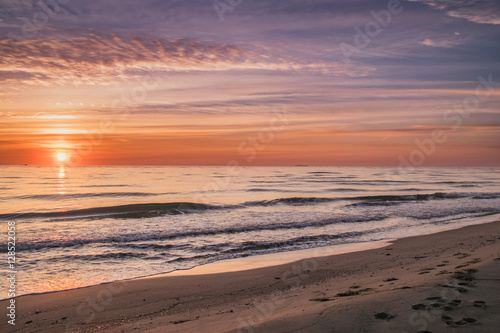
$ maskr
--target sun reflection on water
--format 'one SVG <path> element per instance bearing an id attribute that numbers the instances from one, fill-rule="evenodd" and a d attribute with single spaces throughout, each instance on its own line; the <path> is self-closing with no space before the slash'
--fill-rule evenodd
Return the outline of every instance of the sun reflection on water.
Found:
<path id="1" fill-rule="evenodd" d="M 58 194 L 63 195 L 67 193 L 66 191 L 65 182 L 65 169 L 64 165 L 61 165 L 59 168 L 59 173 L 58 175 L 59 179 Z"/>

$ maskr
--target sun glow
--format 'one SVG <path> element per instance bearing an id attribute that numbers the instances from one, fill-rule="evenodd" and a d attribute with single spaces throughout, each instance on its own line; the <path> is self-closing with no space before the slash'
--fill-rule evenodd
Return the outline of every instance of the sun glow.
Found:
<path id="1" fill-rule="evenodd" d="M 66 160 L 67 158 L 67 154 L 65 153 L 61 153 L 63 152 L 57 154 L 57 159 L 62 162 Z"/>

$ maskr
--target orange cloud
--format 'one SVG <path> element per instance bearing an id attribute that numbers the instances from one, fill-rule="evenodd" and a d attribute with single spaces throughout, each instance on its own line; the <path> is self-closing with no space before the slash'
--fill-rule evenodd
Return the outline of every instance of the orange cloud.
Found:
<path id="1" fill-rule="evenodd" d="M 16 41 L 5 39 L 0 41 L 0 71 L 4 71 L 8 81 L 15 81 L 33 85 L 70 84 L 104 85 L 118 82 L 152 70 L 157 72 L 182 71 L 217 71 L 235 69 L 249 69 L 281 71 L 312 74 L 316 73 L 345 76 L 362 76 L 373 70 L 367 66 L 353 65 L 344 62 L 304 61 L 290 57 L 273 57 L 268 48 L 209 41 L 203 41 L 191 39 L 177 39 L 169 40 L 157 38 L 134 37 L 127 40 L 115 34 L 107 35 L 92 33 L 82 37 L 55 38 L 48 40 L 34 40 Z"/>

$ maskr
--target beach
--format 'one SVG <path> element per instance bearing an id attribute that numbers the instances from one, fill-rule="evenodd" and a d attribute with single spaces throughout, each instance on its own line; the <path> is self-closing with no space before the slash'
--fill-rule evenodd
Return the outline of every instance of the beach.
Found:
<path id="1" fill-rule="evenodd" d="M 390 0 L 377 1 L 301 0 L 248 1 L 240 0 L 182 1 L 138 1 L 0 0 L 0 253 L 4 254 L 0 266 L 0 333 L 168 332 L 261 333 L 385 332 L 410 333 L 498 332 L 500 324 L 500 69 L 499 55 L 500 1 Z"/>
<path id="2" fill-rule="evenodd" d="M 490 218 L 491 222 L 433 234 L 400 239 L 379 248 L 330 256 L 321 256 L 321 249 L 316 250 L 318 256 L 287 264 L 215 274 L 164 276 L 129 280 L 64 291 L 22 296 L 16 299 L 16 326 L 6 327 L 6 322 L 2 323 L 2 331 L 17 332 L 102 332 L 305 332 L 496 332 L 500 318 L 498 295 L 500 291 L 500 222 L 496 216 Z M 9 304 L 4 299 L 0 304 L 4 308 Z"/>

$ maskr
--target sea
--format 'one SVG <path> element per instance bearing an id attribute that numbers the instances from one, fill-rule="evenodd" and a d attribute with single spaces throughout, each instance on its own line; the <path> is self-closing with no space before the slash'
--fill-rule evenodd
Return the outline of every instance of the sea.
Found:
<path id="1" fill-rule="evenodd" d="M 0 221 L 2 233 L 0 237 L 0 252 L 6 254 L 8 249 L 7 226 L 15 225 L 16 295 L 64 290 L 120 280 L 149 276 L 187 269 L 221 260 L 346 244 L 359 244 L 438 232 L 477 223 L 479 217 L 491 215 L 492 222 L 500 212 L 500 168 L 419 168 L 403 170 L 389 167 L 244 167 L 222 166 L 213 167 L 135 166 L 60 166 L 0 166 Z M 0 282 L 0 299 L 7 298 L 8 284 Z M 8 275 L 7 256 L 3 255 L 2 276 Z"/>

